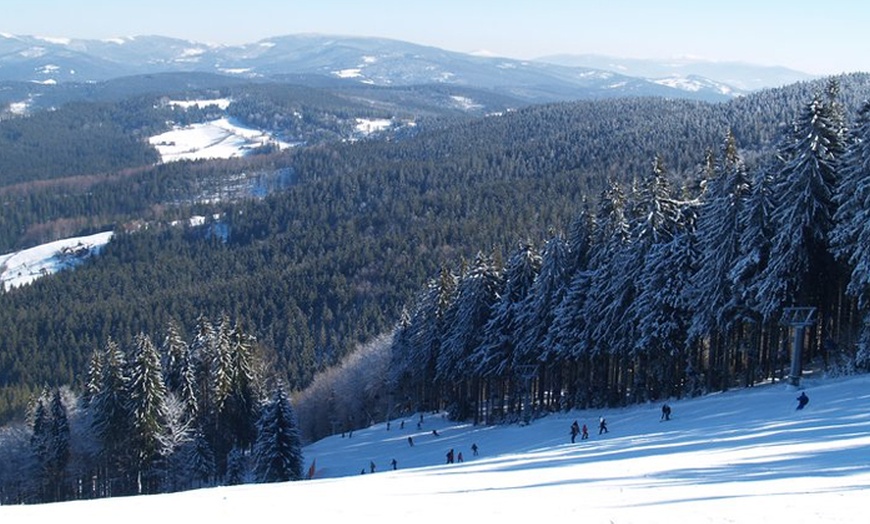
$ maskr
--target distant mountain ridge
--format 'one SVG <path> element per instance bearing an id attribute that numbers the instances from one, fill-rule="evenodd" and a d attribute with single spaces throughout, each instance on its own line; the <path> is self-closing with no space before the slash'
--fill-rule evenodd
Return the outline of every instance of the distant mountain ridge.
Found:
<path id="1" fill-rule="evenodd" d="M 279 36 L 244 45 L 215 45 L 159 36 L 144 36 L 102 40 L 51 38 L 0 34 L 0 82 L 25 82 L 51 85 L 67 82 L 98 82 L 127 76 L 173 72 L 206 72 L 251 79 L 330 80 L 376 86 L 401 86 L 439 84 L 479 88 L 532 102 L 543 102 L 623 96 L 653 96 L 723 101 L 767 83 L 772 75 L 762 78 L 733 77 L 728 82 L 705 75 L 694 69 L 684 76 L 673 69 L 669 75 L 660 75 L 661 68 L 622 67 L 607 68 L 605 61 L 583 66 L 572 58 L 560 57 L 532 61 L 471 55 L 391 39 L 307 34 Z M 794 78 L 806 78 L 797 73 Z"/>
<path id="2" fill-rule="evenodd" d="M 731 61 L 715 61 L 687 58 L 678 58 L 666 60 L 624 58 L 603 55 L 587 54 L 572 55 L 567 54 L 539 57 L 537 61 L 572 67 L 586 67 L 617 72 L 631 76 L 664 80 L 678 78 L 688 79 L 699 78 L 716 83 L 723 84 L 744 92 L 754 91 L 765 88 L 780 87 L 797 82 L 811 80 L 817 77 L 803 72 L 779 66 L 767 66 Z"/>

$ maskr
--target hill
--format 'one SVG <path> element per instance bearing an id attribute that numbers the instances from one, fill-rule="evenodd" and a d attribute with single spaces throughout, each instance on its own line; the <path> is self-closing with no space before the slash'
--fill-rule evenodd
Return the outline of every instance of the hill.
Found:
<path id="1" fill-rule="evenodd" d="M 391 521 L 438 522 L 453 520 L 523 521 L 568 519 L 594 523 L 619 522 L 670 523 L 675 521 L 712 524 L 740 522 L 853 523 L 865 521 L 862 511 L 870 486 L 870 394 L 870 375 L 837 378 L 804 377 L 802 386 L 812 400 L 804 411 L 795 411 L 797 389 L 779 383 L 672 402 L 673 420 L 661 422 L 658 403 L 611 410 L 554 413 L 526 425 L 476 426 L 450 423 L 436 415 L 425 414 L 421 430 L 416 429 L 417 414 L 393 420 L 389 431 L 382 421 L 349 437 L 333 436 L 305 447 L 307 463 L 316 462 L 315 479 L 300 482 L 215 488 L 174 494 L 28 506 L 0 506 L 0 518 L 9 522 L 47 522 L 66 518 L 97 523 L 117 521 L 120 514 L 134 522 L 177 519 L 189 515 L 211 523 L 265 520 L 281 515 L 363 523 Z M 594 430 L 588 440 L 571 444 L 567 428 L 573 419 L 593 424 L 602 415 L 610 422 L 610 432 L 601 436 Z M 464 463 L 445 464 L 444 455 L 449 448 L 464 452 Z M 468 450 L 472 443 L 479 444 L 479 457 Z M 376 474 L 369 474 L 369 461 L 376 461 Z M 390 470 L 390 459 L 397 459 L 397 471 Z M 415 446 L 407 445 L 407 436 L 415 436 Z"/>
<path id="2" fill-rule="evenodd" d="M 259 79 L 293 78 L 305 84 L 339 81 L 347 85 L 408 86 L 433 84 L 472 87 L 533 102 L 545 102 L 626 96 L 657 96 L 724 101 L 742 92 L 721 83 L 702 80 L 687 88 L 677 83 L 670 84 L 609 70 L 541 62 L 469 55 L 392 39 L 294 33 L 239 45 L 214 45 L 159 36 L 140 36 L 107 41 L 36 37 L 23 35 L 0 35 L 0 81 L 28 82 L 41 91 L 70 82 L 84 83 L 105 81 L 122 77 L 177 72 L 209 73 L 238 78 Z"/>

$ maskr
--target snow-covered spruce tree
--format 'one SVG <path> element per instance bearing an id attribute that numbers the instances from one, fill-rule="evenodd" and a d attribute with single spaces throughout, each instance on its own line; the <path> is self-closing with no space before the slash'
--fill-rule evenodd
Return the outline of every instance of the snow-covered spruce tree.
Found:
<path id="1" fill-rule="evenodd" d="M 646 257 L 636 300 L 637 330 L 638 336 L 633 353 L 640 363 L 635 370 L 634 400 L 638 402 L 681 396 L 686 364 L 686 335 L 691 317 L 691 310 L 686 299 L 685 289 L 695 268 L 698 255 L 691 229 L 687 224 L 668 241 L 654 245 Z"/>
<path id="2" fill-rule="evenodd" d="M 106 344 L 101 360 L 102 370 L 99 387 L 90 403 L 91 417 L 96 441 L 99 448 L 99 465 L 96 477 L 97 491 L 96 496 L 102 497 L 131 494 L 135 493 L 135 484 L 129 476 L 133 468 L 130 450 L 130 438 L 132 431 L 132 418 L 130 407 L 126 357 L 115 341 L 110 339 Z"/>
<path id="3" fill-rule="evenodd" d="M 617 259 L 626 275 L 617 284 L 621 286 L 622 303 L 627 307 L 622 311 L 611 311 L 611 322 L 619 322 L 610 329 L 618 344 L 617 353 L 626 355 L 625 364 L 630 366 L 632 380 L 630 393 L 636 402 L 658 397 L 664 373 L 674 347 L 683 345 L 684 309 L 679 302 L 682 296 L 682 286 L 688 277 L 687 268 L 694 261 L 685 261 L 685 257 L 690 255 L 686 243 L 674 242 L 681 229 L 681 208 L 684 204 L 675 198 L 662 159 L 657 156 L 650 174 L 640 185 L 631 215 L 631 242 Z M 673 282 L 678 273 L 682 273 L 683 282 Z M 667 292 L 678 293 L 672 297 L 662 296 Z"/>
<path id="4" fill-rule="evenodd" d="M 253 452 L 253 472 L 255 480 L 260 483 L 281 482 L 301 479 L 303 472 L 303 461 L 302 444 L 295 414 L 290 399 L 280 383 L 263 409 L 258 425 L 258 433 Z"/>
<path id="5" fill-rule="evenodd" d="M 739 153 L 734 135 L 730 131 L 726 136 L 721 152 L 714 164 L 710 179 L 706 181 L 706 190 L 701 204 L 694 234 L 699 255 L 697 270 L 691 277 L 686 293 L 693 316 L 688 335 L 693 339 L 706 338 L 721 330 L 728 330 L 734 322 L 738 321 L 738 302 L 735 298 L 730 273 L 739 254 L 741 230 L 740 216 L 744 207 L 750 187 L 748 172 Z"/>
<path id="6" fill-rule="evenodd" d="M 859 111 L 858 117 L 850 136 L 842 164 L 841 177 L 835 191 L 835 201 L 838 205 L 834 218 L 834 225 L 830 236 L 832 250 L 837 258 L 846 263 L 851 272 L 847 288 L 848 293 L 856 298 L 858 310 L 863 320 L 857 339 L 856 365 L 863 369 L 870 369 L 870 279 L 870 252 L 866 247 L 870 241 L 870 102 L 866 102 Z"/>
<path id="7" fill-rule="evenodd" d="M 189 367 L 190 357 L 190 352 L 188 344 L 183 338 L 180 326 L 177 321 L 173 319 L 168 322 L 167 333 L 160 348 L 161 356 L 161 364 L 164 371 L 164 381 L 168 391 L 177 393 L 182 391 L 185 386 L 185 370 Z"/>
<path id="8" fill-rule="evenodd" d="M 401 328 L 393 342 L 398 345 L 391 357 L 391 371 L 392 381 L 400 387 L 394 392 L 397 398 L 404 399 L 408 410 L 423 411 L 434 409 L 438 404 L 440 395 L 436 382 L 436 366 L 441 350 L 441 344 L 445 329 L 445 316 L 455 297 L 457 278 L 450 270 L 442 269 L 438 278 L 430 280 L 426 288 L 417 299 L 410 314 L 407 326 Z"/>
<path id="9" fill-rule="evenodd" d="M 216 469 L 214 453 L 210 444 L 201 430 L 196 430 L 192 436 L 173 456 L 172 460 L 174 481 L 177 489 L 196 489 L 216 485 Z"/>
<path id="10" fill-rule="evenodd" d="M 509 259 L 504 274 L 504 288 L 500 291 L 484 331 L 484 340 L 479 351 L 475 355 L 475 372 L 480 375 L 498 381 L 503 380 L 510 376 L 510 367 L 512 363 L 518 334 L 518 318 L 541 267 L 541 256 L 530 242 L 523 242 Z"/>
<path id="11" fill-rule="evenodd" d="M 622 269 L 615 264 L 616 257 L 625 247 L 629 240 L 629 227 L 627 215 L 627 199 L 621 187 L 613 180 L 600 197 L 593 235 L 593 247 L 586 276 L 582 277 L 582 282 L 573 282 L 571 286 L 586 286 L 586 300 L 580 305 L 581 309 L 570 313 L 577 318 L 583 318 L 583 324 L 577 324 L 572 357 L 586 361 L 584 376 L 580 376 L 577 395 L 583 405 L 597 407 L 605 405 L 608 401 L 611 375 L 616 371 L 613 361 L 610 340 L 596 337 L 596 332 L 605 320 L 606 306 L 616 298 L 616 288 L 609 286 Z"/>
<path id="12" fill-rule="evenodd" d="M 82 402 L 84 407 L 88 407 L 91 401 L 96 395 L 100 388 L 102 373 L 102 363 L 103 351 L 96 347 L 92 352 L 89 362 L 83 389 Z"/>
<path id="13" fill-rule="evenodd" d="M 227 459 L 227 470 L 225 476 L 225 485 L 238 485 L 245 484 L 248 479 L 248 454 L 244 451 L 234 447 L 230 452 Z"/>
<path id="14" fill-rule="evenodd" d="M 448 318 L 439 356 L 436 365 L 436 380 L 445 386 L 452 417 L 461 420 L 469 418 L 472 414 L 472 403 L 476 402 L 478 377 L 472 367 L 476 359 L 475 354 L 480 350 L 483 340 L 483 333 L 502 285 L 501 269 L 495 266 L 491 257 L 479 253 L 469 271 L 460 277 L 455 300 L 446 313 Z"/>
<path id="15" fill-rule="evenodd" d="M 167 392 L 163 380 L 163 373 L 158 352 L 148 335 L 141 334 L 136 337 L 134 354 L 131 360 L 128 387 L 129 393 L 128 408 L 131 415 L 131 431 L 129 437 L 129 450 L 133 457 L 136 476 L 137 493 L 158 493 L 161 478 L 165 472 L 161 469 L 163 460 L 172 450 L 167 449 L 169 421 L 166 399 Z"/>
<path id="16" fill-rule="evenodd" d="M 831 308 L 836 296 L 839 280 L 839 271 L 828 248 L 828 237 L 832 227 L 836 206 L 833 197 L 838 177 L 838 169 L 843 150 L 843 123 L 839 121 L 833 105 L 821 95 L 816 95 L 805 107 L 795 122 L 792 134 L 784 138 L 778 153 L 779 166 L 774 173 L 774 206 L 772 218 L 775 228 L 768 262 L 754 291 L 764 320 L 776 322 L 780 319 L 783 308 L 791 305 L 816 306 L 819 310 L 820 325 L 824 326 L 832 312 Z"/>
<path id="17" fill-rule="evenodd" d="M 403 407 L 409 407 L 414 389 L 414 371 L 417 366 L 412 360 L 414 349 L 411 342 L 410 330 L 411 324 L 411 314 L 407 309 L 403 308 L 398 322 L 395 328 L 390 349 L 390 362 L 387 375 L 388 389 L 395 398 L 403 402 Z"/>
<path id="18" fill-rule="evenodd" d="M 646 258 L 655 245 L 673 240 L 680 214 L 679 202 L 673 198 L 662 159 L 656 156 L 651 172 L 635 190 L 629 217 L 630 239 L 615 255 L 611 263 L 617 268 L 606 282 L 600 282 L 596 292 L 603 291 L 603 296 L 610 300 L 600 305 L 603 309 L 596 319 L 598 323 L 593 326 L 593 342 L 607 345 L 614 365 L 620 367 L 620 377 L 629 377 L 631 369 L 642 371 L 648 362 L 648 354 L 636 351 L 637 330 L 642 311 L 638 310 L 637 298 Z M 618 382 L 610 381 L 617 389 L 611 392 L 611 402 L 624 402 L 628 389 L 634 385 L 623 378 Z M 644 381 L 642 377 L 635 376 L 631 382 Z"/>
<path id="19" fill-rule="evenodd" d="M 237 322 L 231 330 L 229 338 L 230 346 L 230 371 L 231 375 L 230 390 L 225 398 L 221 412 L 222 425 L 231 436 L 231 449 L 235 447 L 244 450 L 250 450 L 256 437 L 256 423 L 259 418 L 262 401 L 260 366 L 256 351 L 256 340 L 245 332 Z"/>
<path id="20" fill-rule="evenodd" d="M 37 398 L 33 413 L 32 432 L 30 440 L 30 451 L 33 456 L 33 470 L 30 476 L 34 492 L 32 496 L 35 502 L 39 503 L 50 502 L 51 500 L 47 493 L 50 489 L 49 479 L 51 438 L 50 423 L 50 415 L 46 403 L 46 391 Z"/>
<path id="21" fill-rule="evenodd" d="M 508 392 L 512 377 L 511 369 L 518 336 L 518 319 L 541 265 L 541 256 L 530 242 L 523 242 L 509 258 L 504 274 L 503 287 L 500 291 L 484 330 L 483 341 L 480 350 L 474 354 L 473 371 L 481 377 L 485 385 L 484 395 L 487 401 L 495 400 L 488 406 L 488 417 L 503 418 L 502 408 L 503 404 L 502 400 Z"/>
<path id="22" fill-rule="evenodd" d="M 693 319 L 688 330 L 689 360 L 692 369 L 705 369 L 710 388 L 724 388 L 731 384 L 733 372 L 739 368 L 732 364 L 739 360 L 745 373 L 745 381 L 752 382 L 759 334 L 757 317 L 743 298 L 740 288 L 733 280 L 734 268 L 753 259 L 770 242 L 757 227 L 766 221 L 765 208 L 760 206 L 748 211 L 752 186 L 749 173 L 738 150 L 734 135 L 729 132 L 718 155 L 713 158 L 701 203 L 695 233 L 699 258 L 696 271 L 692 276 L 686 293 Z M 746 235 L 745 227 L 755 227 L 752 238 Z M 742 242 L 746 242 L 748 260 L 742 260 L 744 247 Z M 752 204 L 764 206 L 765 201 L 761 200 Z M 765 197 L 767 193 L 758 193 L 755 198 Z M 759 262 L 745 266 L 748 270 Z M 740 278 L 748 279 L 750 273 Z"/>
<path id="23" fill-rule="evenodd" d="M 33 456 L 30 440 L 32 433 L 31 428 L 26 423 L 12 423 L 0 427 L 0 479 L 0 505 L 22 504 L 35 501 L 30 497 L 29 481 L 33 478 L 30 474 L 35 469 Z"/>
<path id="24" fill-rule="evenodd" d="M 515 374 L 515 380 L 529 380 L 533 378 L 537 380 L 537 386 L 526 394 L 537 394 L 537 405 L 543 406 L 546 391 L 556 389 L 561 390 L 561 367 L 547 361 L 546 342 L 548 333 L 555 317 L 555 312 L 567 289 L 570 270 L 573 266 L 569 257 L 568 245 L 561 235 L 555 234 L 546 241 L 541 254 L 541 267 L 519 311 L 516 330 L 517 340 L 511 366 Z M 535 377 L 527 376 L 531 366 L 537 367 Z M 548 399 L 558 398 L 558 395 L 548 395 Z M 531 387 L 536 384 L 528 383 L 521 387 Z"/>

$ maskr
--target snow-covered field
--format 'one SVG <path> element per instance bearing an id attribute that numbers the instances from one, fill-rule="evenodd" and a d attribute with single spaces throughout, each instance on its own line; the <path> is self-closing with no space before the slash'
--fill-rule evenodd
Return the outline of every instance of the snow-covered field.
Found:
<path id="1" fill-rule="evenodd" d="M 0 282 L 5 290 L 31 283 L 38 278 L 77 265 L 87 257 L 98 253 L 103 246 L 111 239 L 113 233 L 109 231 L 87 236 L 76 237 L 60 240 L 17 252 L 0 255 Z"/>
<path id="2" fill-rule="evenodd" d="M 185 520 L 212 523 L 252 522 L 279 519 L 351 523 L 418 522 L 576 522 L 586 524 L 627 523 L 789 523 L 867 523 L 866 504 L 870 497 L 870 375 L 835 379 L 806 378 L 801 385 L 811 398 L 806 410 L 796 411 L 797 389 L 781 383 L 672 402 L 673 414 L 671 421 L 660 421 L 660 404 L 548 415 L 525 426 L 476 426 L 452 423 L 439 415 L 425 414 L 419 430 L 417 414 L 391 421 L 389 431 L 383 421 L 349 436 L 331 436 L 304 448 L 307 464 L 315 463 L 315 479 L 301 482 L 216 488 L 173 494 L 29 506 L 0 507 L 0 522 L 13 522 L 175 522 Z M 571 444 L 568 425 L 575 419 L 590 426 L 590 439 Z M 445 454 L 450 449 L 463 453 L 464 463 L 445 464 Z M 606 416 L 610 433 L 597 434 L 598 416 Z M 475 442 L 480 449 L 477 457 L 470 450 Z M 391 459 L 397 460 L 397 470 L 391 470 Z M 370 473 L 370 461 L 376 464 L 375 474 Z"/>
<path id="3" fill-rule="evenodd" d="M 280 148 L 287 148 L 289 144 L 277 140 L 271 135 L 263 131 L 241 125 L 233 119 L 225 117 L 208 122 L 181 127 L 150 137 L 149 142 L 157 148 L 163 162 L 206 159 L 229 158 L 243 156 L 253 149 L 269 144 L 275 145 Z"/>

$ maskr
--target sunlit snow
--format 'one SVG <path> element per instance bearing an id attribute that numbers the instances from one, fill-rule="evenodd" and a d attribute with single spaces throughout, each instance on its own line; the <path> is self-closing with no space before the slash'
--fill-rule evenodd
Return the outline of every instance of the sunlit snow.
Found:
<path id="1" fill-rule="evenodd" d="M 223 487 L 171 494 L 27 506 L 0 506 L 1 522 L 118 522 L 174 522 L 192 519 L 210 524 L 269 521 L 279 517 L 320 522 L 365 523 L 411 522 L 419 523 L 473 522 L 500 523 L 574 522 L 588 524 L 863 523 L 870 489 L 870 375 L 836 379 L 806 378 L 802 385 L 811 400 L 806 410 L 796 411 L 796 388 L 782 383 L 720 393 L 701 398 L 671 402 L 672 420 L 660 421 L 660 402 L 624 408 L 550 414 L 527 425 L 490 426 L 453 423 L 436 414 L 426 413 L 418 429 L 418 415 L 378 422 L 349 436 L 334 435 L 304 448 L 306 473 L 314 465 L 314 479 L 297 482 Z M 590 426 L 590 439 L 570 443 L 569 424 L 575 419 Z M 445 464 L 448 449 L 463 453 L 463 463 Z M 599 435 L 596 428 L 599 415 L 609 420 L 609 433 Z M 479 446 L 479 456 L 473 455 L 471 444 Z"/>
<path id="2" fill-rule="evenodd" d="M 393 123 L 391 119 L 373 119 L 357 118 L 355 128 L 358 133 L 367 135 L 388 129 Z"/>
<path id="3" fill-rule="evenodd" d="M 361 77 L 362 73 L 360 68 L 348 68 L 350 69 L 338 70 L 333 72 L 333 74 L 340 78 L 354 78 Z"/>
<path id="4" fill-rule="evenodd" d="M 112 237 L 112 231 L 87 236 L 75 237 L 56 241 L 17 252 L 0 255 L 0 281 L 5 291 L 28 284 L 39 278 L 79 264 L 87 257 L 98 253 L 102 248 Z"/>
<path id="5" fill-rule="evenodd" d="M 213 121 L 178 128 L 150 137 L 149 142 L 157 148 L 163 162 L 204 159 L 229 158 L 243 156 L 254 149 L 271 143 L 281 148 L 289 147 L 289 144 L 277 140 L 267 132 L 241 125 L 231 118 L 224 117 Z"/>
<path id="6" fill-rule="evenodd" d="M 482 105 L 475 102 L 471 99 L 467 97 L 455 95 L 450 97 L 458 106 L 465 110 L 469 110 L 478 109 L 483 107 Z"/>
<path id="7" fill-rule="evenodd" d="M 213 106 L 215 106 L 223 110 L 227 109 L 231 103 L 231 99 L 227 98 L 221 98 L 217 99 L 208 99 L 186 100 L 173 100 L 169 101 L 169 105 L 187 109 L 193 107 L 203 108 Z"/>

